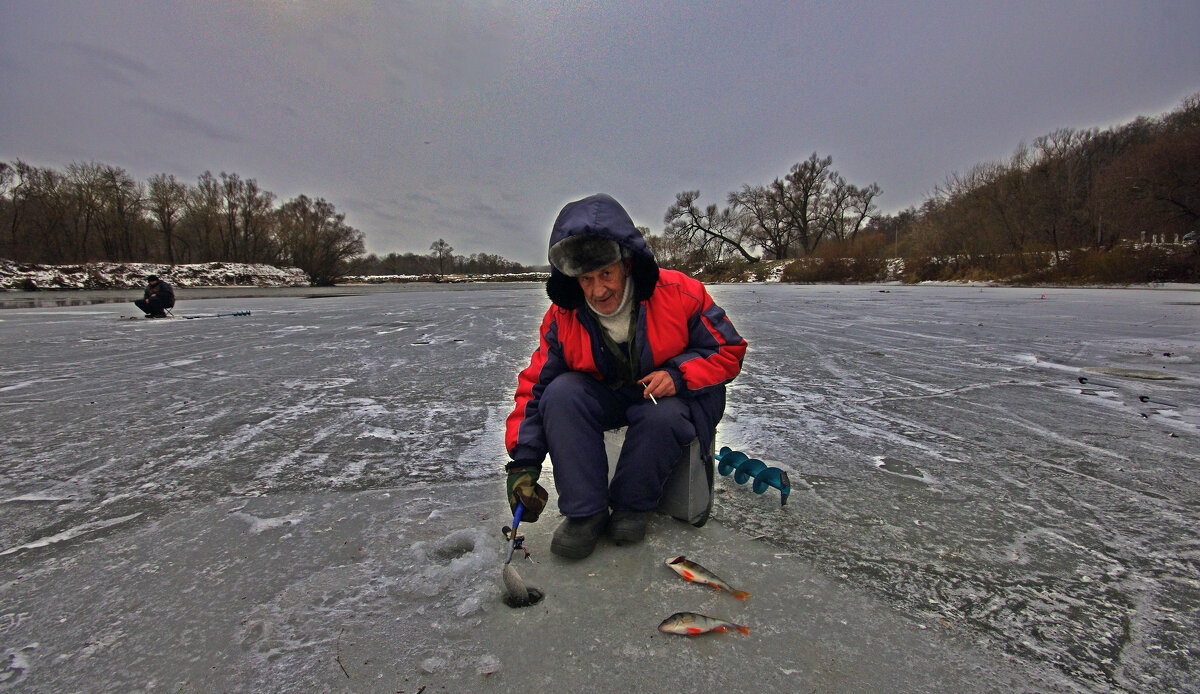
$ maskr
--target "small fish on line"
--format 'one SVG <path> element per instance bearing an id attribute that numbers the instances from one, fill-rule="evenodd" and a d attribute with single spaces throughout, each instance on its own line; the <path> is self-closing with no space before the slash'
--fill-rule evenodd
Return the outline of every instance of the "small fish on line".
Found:
<path id="1" fill-rule="evenodd" d="M 697 635 L 714 631 L 726 632 L 732 629 L 739 631 L 743 634 L 749 635 L 749 628 L 729 621 L 690 612 L 680 612 L 672 615 L 663 621 L 658 627 L 659 632 L 690 636 Z"/>
<path id="2" fill-rule="evenodd" d="M 719 589 L 726 590 L 735 597 L 743 601 L 752 595 L 747 592 L 734 589 L 730 584 L 699 564 L 691 561 L 680 555 L 667 560 L 666 564 L 686 580 L 706 584 Z"/>

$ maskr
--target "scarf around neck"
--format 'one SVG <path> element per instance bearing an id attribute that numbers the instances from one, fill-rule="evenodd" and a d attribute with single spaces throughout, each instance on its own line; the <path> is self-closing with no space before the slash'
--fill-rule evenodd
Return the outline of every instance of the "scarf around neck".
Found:
<path id="1" fill-rule="evenodd" d="M 633 290 L 633 279 L 630 275 L 626 280 L 622 301 L 614 311 L 608 314 L 601 313 L 587 300 L 587 305 L 592 314 L 596 317 L 602 328 L 615 343 L 625 342 L 630 338 L 631 317 Z"/>

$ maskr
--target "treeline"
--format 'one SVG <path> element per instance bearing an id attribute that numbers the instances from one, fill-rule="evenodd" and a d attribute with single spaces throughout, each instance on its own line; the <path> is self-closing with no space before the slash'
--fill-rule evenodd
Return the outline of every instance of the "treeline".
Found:
<path id="1" fill-rule="evenodd" d="M 821 157 L 815 152 L 806 160 L 795 164 L 787 174 L 765 185 L 746 185 L 727 196 L 724 208 L 715 203 L 700 208 L 700 191 L 681 191 L 665 214 L 663 236 L 650 238 L 651 247 L 667 266 L 696 267 L 736 258 L 753 263 L 762 258 L 779 260 L 813 254 L 824 241 L 854 242 L 876 211 L 875 201 L 883 192 L 874 182 L 862 188 L 847 182 L 832 166 L 832 157 Z"/>
<path id="2" fill-rule="evenodd" d="M 896 226 L 910 256 L 938 260 L 925 265 L 925 273 L 948 279 L 986 271 L 1006 275 L 1042 273 L 1051 266 L 1060 266 L 1058 273 L 1069 272 L 1069 260 L 1115 250 L 1119 244 L 1138 244 L 1155 239 L 1172 241 L 1200 227 L 1200 94 L 1187 99 L 1180 108 L 1158 118 L 1139 118 L 1118 128 L 1085 130 L 1061 129 L 1019 146 L 1007 160 L 980 164 L 963 175 L 952 176 L 917 210 L 876 221 L 880 230 Z"/>
<path id="3" fill-rule="evenodd" d="M 217 177 L 206 171 L 193 186 L 160 173 L 141 183 L 120 167 L 93 162 L 69 164 L 65 170 L 33 166 L 18 160 L 0 165 L 0 257 L 23 262 L 53 264 L 105 261 L 126 262 L 197 263 L 216 261 L 295 266 L 304 271 L 314 285 L 331 284 L 346 273 L 348 260 L 364 252 L 363 233 L 346 224 L 343 216 L 330 202 L 301 195 L 278 205 L 275 194 L 260 188 L 255 180 L 223 172 Z"/>
<path id="4" fill-rule="evenodd" d="M 414 276 L 456 274 L 473 274 L 488 275 L 521 273 L 530 272 L 530 268 L 497 255 L 485 253 L 478 253 L 467 256 L 455 255 L 451 246 L 443 239 L 439 239 L 431 245 L 429 254 L 403 253 L 391 253 L 381 256 L 373 253 L 350 260 L 347 274 L 356 276 L 407 275 Z"/>
<path id="5" fill-rule="evenodd" d="M 719 273 L 762 259 L 798 258 L 784 278 L 802 281 L 873 281 L 888 277 L 888 258 L 903 258 L 905 280 L 1012 279 L 1034 281 L 1200 281 L 1200 246 L 1153 246 L 1142 241 L 1173 241 L 1200 227 L 1200 95 L 1194 95 L 1169 114 L 1102 130 L 1061 129 L 1022 145 L 1007 160 L 981 164 L 962 175 L 953 175 L 920 206 L 892 215 L 880 214 L 874 204 L 883 193 L 874 183 L 861 188 L 847 182 L 832 168 L 832 159 L 815 154 L 765 186 L 748 186 L 727 195 L 724 208 L 714 203 L 700 208 L 698 191 L 680 192 L 664 216 L 664 234 L 651 238 L 651 245 L 668 266 Z"/>

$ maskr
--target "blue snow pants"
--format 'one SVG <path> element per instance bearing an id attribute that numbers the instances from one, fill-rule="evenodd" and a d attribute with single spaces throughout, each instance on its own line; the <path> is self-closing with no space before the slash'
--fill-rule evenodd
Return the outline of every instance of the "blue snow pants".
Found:
<path id="1" fill-rule="evenodd" d="M 539 404 L 561 512 L 568 517 L 589 516 L 606 510 L 647 511 L 658 508 L 665 483 L 682 451 L 697 435 L 686 403 L 679 397 L 660 398 L 657 405 L 644 397 L 641 385 L 627 386 L 617 390 L 580 372 L 568 372 L 558 376 L 546 386 Z M 608 464 L 603 437 L 604 431 L 628 425 L 627 434 L 610 484 L 608 477 Z"/>

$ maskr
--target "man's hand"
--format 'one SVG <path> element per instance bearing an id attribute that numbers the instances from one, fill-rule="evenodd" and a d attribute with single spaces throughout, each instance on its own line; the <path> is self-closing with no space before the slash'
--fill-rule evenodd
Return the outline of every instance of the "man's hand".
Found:
<path id="1" fill-rule="evenodd" d="M 649 374 L 637 382 L 644 386 L 644 398 L 649 399 L 652 395 L 655 398 L 662 398 L 672 396 L 676 394 L 674 381 L 669 373 L 663 370 L 657 370 Z"/>
<path id="2" fill-rule="evenodd" d="M 524 509 L 521 520 L 525 522 L 536 522 L 546 505 L 548 498 L 548 492 L 535 482 L 540 474 L 540 465 L 526 465 L 508 469 L 506 489 L 511 509 L 515 514 L 517 503 L 523 504 Z"/>

